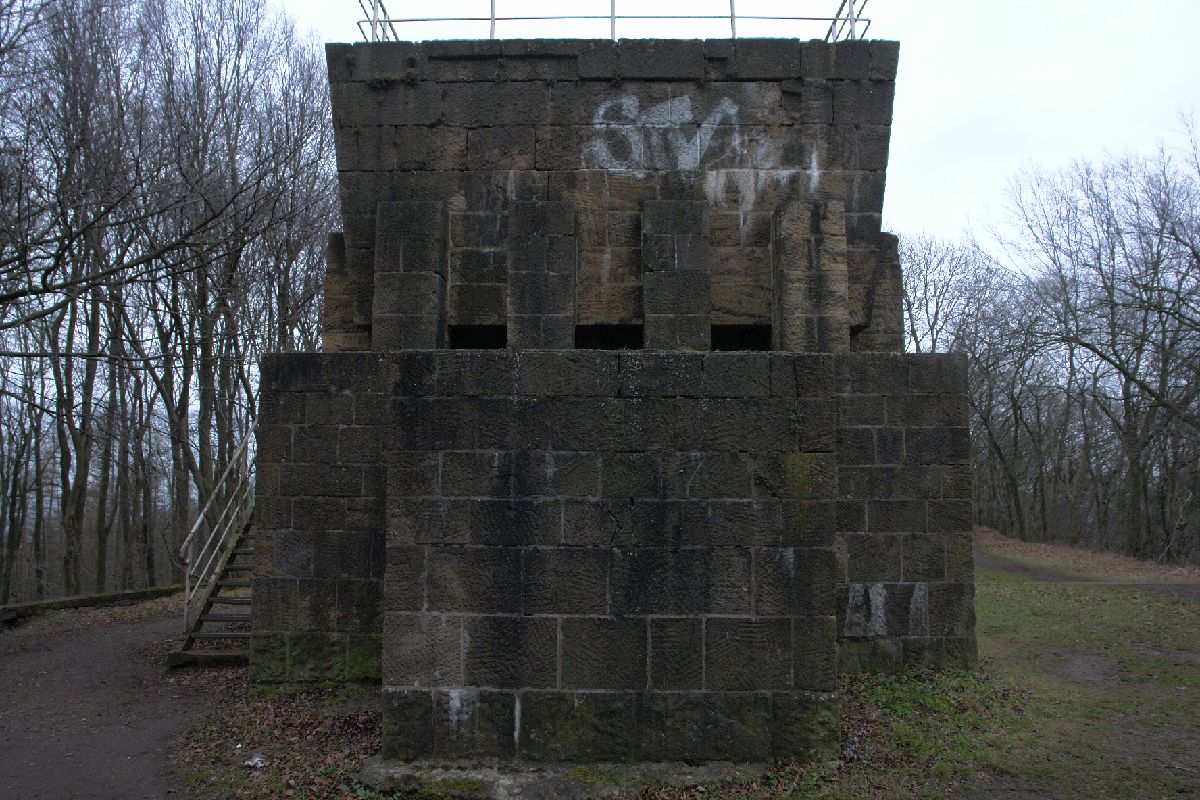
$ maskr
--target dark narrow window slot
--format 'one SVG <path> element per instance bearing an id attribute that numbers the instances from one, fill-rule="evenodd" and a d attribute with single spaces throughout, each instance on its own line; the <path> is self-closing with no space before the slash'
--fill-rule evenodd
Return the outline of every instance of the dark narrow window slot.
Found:
<path id="1" fill-rule="evenodd" d="M 500 325 L 451 325 L 448 331 L 449 345 L 451 349 L 503 349 L 507 348 L 507 327 Z"/>
<path id="2" fill-rule="evenodd" d="M 711 327 L 711 346 L 713 351 L 768 351 L 772 350 L 771 329 L 770 325 L 722 325 Z"/>
<path id="3" fill-rule="evenodd" d="M 575 327 L 575 349 L 610 350 L 638 350 L 643 348 L 643 328 L 639 325 L 587 325 Z"/>

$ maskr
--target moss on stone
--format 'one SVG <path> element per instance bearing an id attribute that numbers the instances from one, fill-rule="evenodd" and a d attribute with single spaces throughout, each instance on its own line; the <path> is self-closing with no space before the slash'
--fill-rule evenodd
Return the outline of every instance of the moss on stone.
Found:
<path id="1" fill-rule="evenodd" d="M 435 781 L 425 785 L 412 796 L 412 800 L 472 800 L 479 797 L 488 790 L 488 784 L 481 780 L 465 779 L 451 779 Z"/>
<path id="2" fill-rule="evenodd" d="M 800 452 L 790 452 L 785 457 L 785 467 L 788 484 L 788 496 L 799 498 L 811 497 L 817 454 Z"/>
<path id="3" fill-rule="evenodd" d="M 346 654 L 346 644 L 343 636 L 337 634 L 313 632 L 292 634 L 289 649 L 289 676 L 292 681 L 313 682 L 325 680 L 341 682 L 345 680 Z"/>
<path id="4" fill-rule="evenodd" d="M 351 636 L 348 642 L 345 675 L 347 681 L 364 683 L 381 681 L 382 676 L 381 665 L 381 644 L 380 637 L 372 636 Z"/>
<path id="5" fill-rule="evenodd" d="M 249 675 L 252 682 L 271 683 L 287 680 L 287 641 L 285 635 L 257 634 L 251 639 L 250 648 Z"/>
<path id="6" fill-rule="evenodd" d="M 620 783 L 619 779 L 614 775 L 606 773 L 588 765 L 579 765 L 566 773 L 565 777 L 569 780 L 591 787 L 615 785 Z"/>

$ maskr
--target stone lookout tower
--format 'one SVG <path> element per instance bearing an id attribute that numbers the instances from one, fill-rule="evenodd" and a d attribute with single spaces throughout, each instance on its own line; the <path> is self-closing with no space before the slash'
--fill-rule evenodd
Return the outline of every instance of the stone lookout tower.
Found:
<path id="1" fill-rule="evenodd" d="M 962 663 L 974 658 L 965 360 L 952 355 L 903 355 L 897 239 L 880 231 L 898 48 L 893 42 L 539 40 L 331 45 L 328 50 L 344 231 L 331 237 L 324 314 L 324 353 L 284 353 L 264 359 L 258 458 L 259 565 L 255 574 L 252 673 L 256 681 L 383 680 L 385 756 L 400 759 L 483 757 L 536 761 L 762 761 L 820 755 L 837 747 L 837 672 Z"/>

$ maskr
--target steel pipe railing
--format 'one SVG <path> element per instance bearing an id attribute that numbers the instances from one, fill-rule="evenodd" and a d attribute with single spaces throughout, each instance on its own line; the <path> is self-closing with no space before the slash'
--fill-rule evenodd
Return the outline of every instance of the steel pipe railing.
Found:
<path id="1" fill-rule="evenodd" d="M 617 0 L 611 0 L 610 15 L 501 16 L 497 14 L 498 0 L 490 0 L 490 16 L 466 17 L 390 17 L 384 0 L 359 0 L 359 4 L 366 17 L 358 22 L 359 32 L 369 41 L 400 41 L 396 26 L 429 23 L 474 22 L 489 23 L 490 39 L 497 39 L 497 24 L 503 22 L 574 21 L 610 21 L 610 37 L 614 40 L 618 39 L 617 21 L 721 20 L 729 22 L 731 38 L 737 39 L 737 20 L 761 21 L 829 23 L 826 41 L 864 38 L 871 26 L 872 19 L 862 16 L 869 0 L 841 0 L 838 10 L 833 16 L 786 16 L 738 15 L 735 0 L 729 0 L 729 15 L 624 15 L 617 12 Z"/>
<path id="2" fill-rule="evenodd" d="M 236 450 L 214 486 L 208 501 L 201 510 L 195 523 L 180 548 L 179 554 L 184 563 L 184 619 L 185 631 L 189 629 L 196 613 L 212 593 L 219 568 L 226 553 L 236 542 L 239 535 L 248 522 L 254 506 L 254 465 L 249 457 L 249 447 L 257 426 L 252 426 Z M 219 497 L 222 504 L 215 520 L 208 520 L 209 514 Z M 201 539 L 201 532 L 207 529 L 207 533 Z"/>

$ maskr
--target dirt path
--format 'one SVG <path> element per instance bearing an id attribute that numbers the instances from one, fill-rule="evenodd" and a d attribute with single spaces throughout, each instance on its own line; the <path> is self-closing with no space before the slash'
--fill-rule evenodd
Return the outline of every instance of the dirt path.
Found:
<path id="1" fill-rule="evenodd" d="M 54 620 L 36 620 L 21 628 L 0 633 L 0 677 L 4 687 L 0 702 L 0 797 L 13 800 L 62 799 L 87 800 L 158 800 L 173 794 L 164 775 L 169 739 L 201 716 L 206 708 L 205 698 L 163 678 L 163 669 L 150 654 L 178 633 L 179 619 L 173 615 L 116 624 L 56 625 Z"/>
<path id="2" fill-rule="evenodd" d="M 1035 568 L 977 548 L 974 552 L 974 561 L 977 567 L 1026 578 L 1035 581 L 1080 585 L 1109 586 L 1134 589 L 1161 591 L 1192 598 L 1200 599 L 1200 583 L 1122 581 L 1083 581 L 1064 576 L 1045 568 Z"/>

